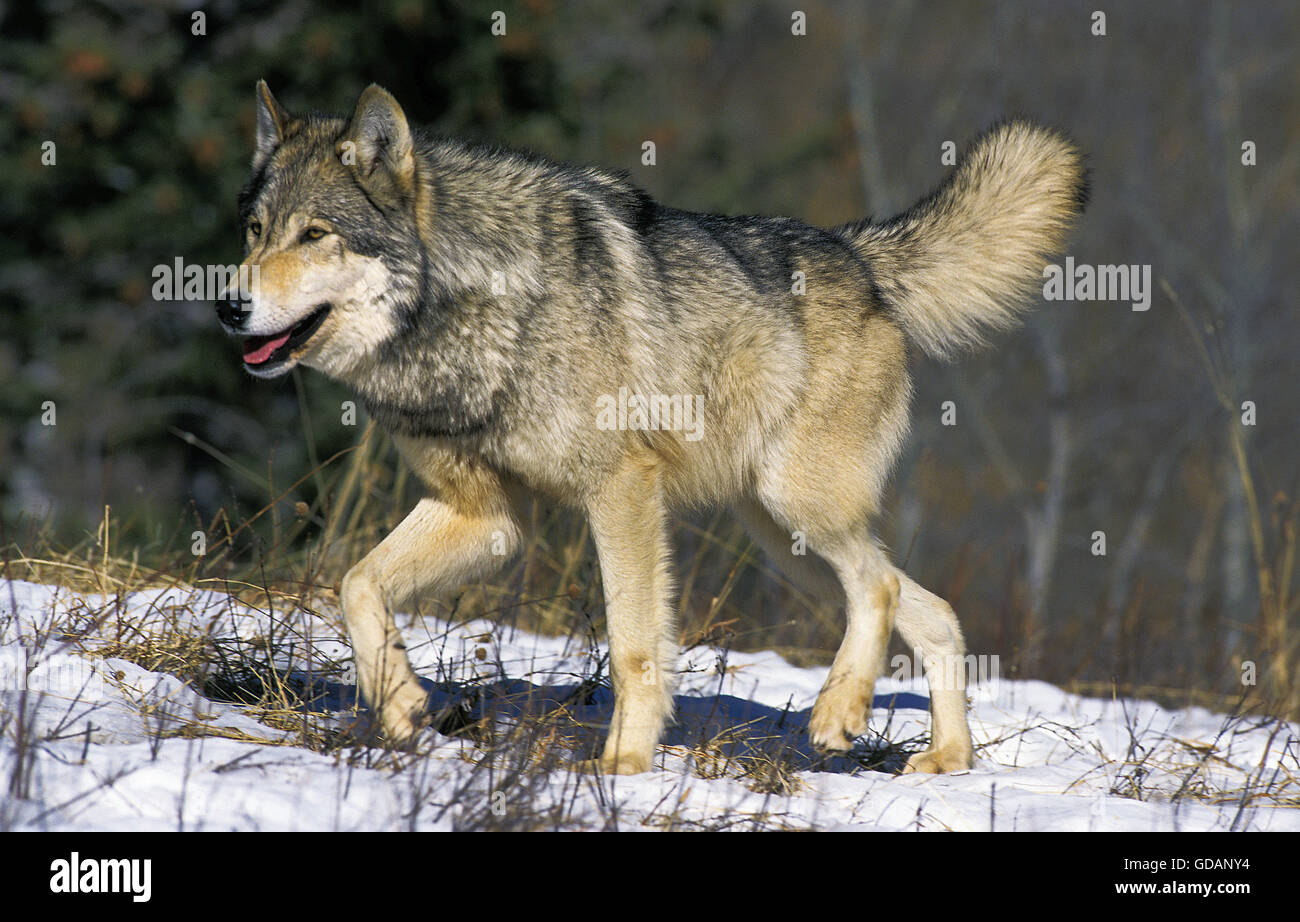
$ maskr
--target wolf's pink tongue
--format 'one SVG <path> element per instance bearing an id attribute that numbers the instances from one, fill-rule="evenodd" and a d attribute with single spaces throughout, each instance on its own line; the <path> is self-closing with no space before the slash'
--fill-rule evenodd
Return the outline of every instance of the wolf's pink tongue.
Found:
<path id="1" fill-rule="evenodd" d="M 252 338 L 245 342 L 243 358 L 246 363 L 252 365 L 261 364 L 268 360 L 273 353 L 289 339 L 290 334 L 287 330 L 284 334 L 268 339 Z"/>

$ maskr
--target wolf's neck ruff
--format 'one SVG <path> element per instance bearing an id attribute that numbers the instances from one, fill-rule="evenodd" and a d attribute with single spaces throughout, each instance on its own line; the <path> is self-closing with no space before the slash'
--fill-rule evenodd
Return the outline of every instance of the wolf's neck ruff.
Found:
<path id="1" fill-rule="evenodd" d="M 406 436 L 433 438 L 483 437 L 505 424 L 507 372 L 502 355 L 489 347 L 495 332 L 483 311 L 473 310 L 474 298 L 463 296 L 458 299 L 443 298 L 421 303 L 406 312 L 397 334 L 389 338 L 345 376 L 345 382 L 354 388 L 367 410 L 383 428 Z"/>

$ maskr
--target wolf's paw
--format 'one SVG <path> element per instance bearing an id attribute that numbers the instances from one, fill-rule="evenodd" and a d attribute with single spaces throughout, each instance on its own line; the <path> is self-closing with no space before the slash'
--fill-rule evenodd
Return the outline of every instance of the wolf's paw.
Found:
<path id="1" fill-rule="evenodd" d="M 608 775 L 629 775 L 645 773 L 651 770 L 653 758 L 648 755 L 623 753 L 616 756 L 603 756 L 599 758 L 584 760 L 574 763 L 574 769 L 587 774 Z"/>
<path id="2" fill-rule="evenodd" d="M 972 755 L 969 749 L 950 747 L 946 749 L 931 749 L 914 754 L 909 759 L 902 773 L 928 773 L 933 774 L 963 771 L 973 767 Z"/>
<path id="3" fill-rule="evenodd" d="M 427 712 L 427 695 L 418 684 L 404 686 L 392 695 L 385 703 L 379 715 L 379 729 L 382 734 L 383 742 L 390 747 L 402 748 L 410 744 L 429 723 L 430 718 Z"/>
<path id="4" fill-rule="evenodd" d="M 422 731 L 428 727 L 430 722 L 426 719 L 412 718 L 404 718 L 399 721 L 383 723 L 380 728 L 379 741 L 385 747 L 396 750 L 409 749 L 414 746 Z"/>
<path id="5" fill-rule="evenodd" d="M 871 692 L 864 695 L 859 691 L 850 691 L 846 684 L 836 689 L 823 689 L 813 708 L 809 723 L 809 735 L 812 743 L 817 749 L 836 752 L 847 751 L 852 748 L 853 741 L 867 731 L 868 725 L 867 703 Z"/>

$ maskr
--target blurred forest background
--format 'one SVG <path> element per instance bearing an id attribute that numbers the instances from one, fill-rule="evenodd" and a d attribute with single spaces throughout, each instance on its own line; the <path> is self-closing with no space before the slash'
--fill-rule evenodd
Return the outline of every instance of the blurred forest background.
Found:
<path id="1" fill-rule="evenodd" d="M 1091 156 L 1093 199 L 1068 253 L 1081 263 L 1152 265 L 1151 309 L 1140 313 L 1125 302 L 1049 302 L 992 349 L 949 367 L 915 356 L 914 432 L 894 480 L 880 532 L 913 576 L 954 603 L 974 654 L 999 655 L 1003 676 L 1034 676 L 1096 692 L 1116 689 L 1219 702 L 1243 693 L 1296 710 L 1297 345 L 1297 173 L 1300 156 L 1300 5 L 1289 3 L 854 2 L 447 2 L 183 4 L 36 0 L 0 3 L 0 81 L 4 232 L 0 244 L 0 524 L 10 560 L 68 555 L 131 561 L 145 571 L 326 587 L 409 509 L 417 491 L 381 433 L 340 423 L 345 392 L 313 372 L 270 383 L 246 377 L 209 304 L 152 299 L 155 265 L 239 262 L 235 199 L 251 156 L 255 80 L 264 77 L 288 108 L 347 111 L 371 80 L 392 90 L 414 122 L 623 170 L 663 202 L 697 211 L 788 214 L 821 226 L 903 210 L 943 177 L 942 144 L 964 141 L 1002 115 L 1022 113 L 1066 129 Z M 806 616 L 799 595 L 770 571 L 727 517 L 708 514 L 679 522 L 685 641 L 719 640 L 825 662 L 841 635 L 835 615 Z M 601 608 L 594 553 L 578 518 L 539 506 L 537 535 L 521 560 L 459 602 L 467 615 L 494 609 L 564 630 Z M 643 141 L 657 143 L 657 165 L 641 165 Z M 792 8 L 806 13 L 806 35 L 792 35 Z M 210 542 L 203 558 L 190 554 L 195 530 Z M 941 425 L 943 401 L 955 402 L 956 425 Z M 506 34 L 491 34 L 493 10 L 506 13 Z M 1243 142 L 1254 142 L 1257 163 L 1243 165 Z M 44 142 L 55 141 L 56 164 L 42 163 Z M 1105 35 L 1094 35 L 1096 8 L 1106 12 Z"/>

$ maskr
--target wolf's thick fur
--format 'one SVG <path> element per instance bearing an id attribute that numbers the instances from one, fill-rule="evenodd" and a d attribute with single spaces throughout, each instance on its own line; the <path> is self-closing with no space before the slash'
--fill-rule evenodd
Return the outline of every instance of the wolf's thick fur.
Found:
<path id="1" fill-rule="evenodd" d="M 385 540 L 347 573 L 340 590 L 363 693 L 391 740 L 407 739 L 420 725 L 426 697 L 409 663 L 390 609 L 417 591 L 445 592 L 495 571 L 520 544 L 527 497 L 538 494 L 576 506 L 588 515 L 603 575 L 616 705 L 599 770 L 647 771 L 671 707 L 677 641 L 667 521 L 672 509 L 719 502 L 732 506 L 762 547 L 817 598 L 846 608 L 847 632 L 811 716 L 809 732 L 817 747 L 843 751 L 866 729 L 876 671 L 893 627 L 922 654 L 932 693 L 933 743 L 909 762 L 908 770 L 949 771 L 971 766 L 961 669 L 943 669 L 965 655 L 960 629 L 950 607 L 895 568 L 869 532 L 890 469 L 908 431 L 907 337 L 937 356 L 981 343 L 984 331 L 1007 326 L 1082 207 L 1085 184 L 1080 155 L 1062 136 L 1023 121 L 1000 124 L 978 140 L 945 183 L 910 211 L 880 225 L 865 221 L 825 231 L 788 218 L 704 216 L 659 205 L 620 175 L 413 132 L 396 100 L 376 85 L 365 90 L 351 118 L 293 117 L 259 84 L 257 151 L 240 206 L 249 264 L 260 265 L 260 288 L 250 301 L 221 304 L 222 322 L 245 341 L 245 365 L 255 374 L 274 378 L 301 361 L 351 385 L 427 487 L 427 496 Z M 599 413 L 619 394 L 692 401 L 699 410 L 695 435 L 630 413 L 611 426 Z M 791 553 L 798 532 L 808 553 Z"/>

